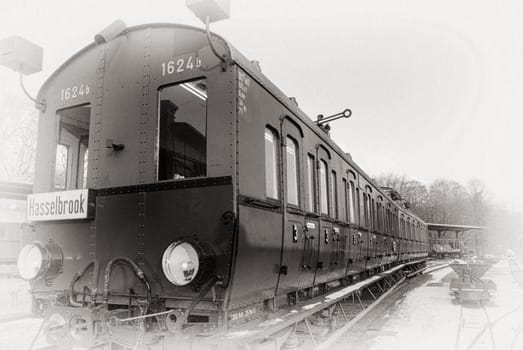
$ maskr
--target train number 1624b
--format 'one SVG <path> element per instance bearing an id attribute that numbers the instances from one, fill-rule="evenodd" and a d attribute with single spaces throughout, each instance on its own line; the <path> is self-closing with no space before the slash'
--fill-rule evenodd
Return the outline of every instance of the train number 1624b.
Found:
<path id="1" fill-rule="evenodd" d="M 201 59 L 193 54 L 187 55 L 177 57 L 167 62 L 162 62 L 161 65 L 162 72 L 162 76 L 168 75 L 176 73 L 181 73 L 188 70 L 199 69 L 201 66 Z"/>
<path id="2" fill-rule="evenodd" d="M 74 99 L 80 96 L 88 95 L 90 92 L 90 87 L 86 84 L 80 84 L 74 86 L 62 89 L 61 90 L 61 100 L 64 101 Z"/>

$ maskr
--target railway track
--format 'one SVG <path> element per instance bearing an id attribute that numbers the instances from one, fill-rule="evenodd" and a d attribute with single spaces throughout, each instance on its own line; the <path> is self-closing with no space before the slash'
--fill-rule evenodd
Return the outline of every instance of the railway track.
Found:
<path id="1" fill-rule="evenodd" d="M 207 341 L 217 343 L 226 348 L 266 349 L 269 344 L 271 349 L 281 348 L 285 342 L 285 349 L 326 349 L 336 342 L 338 338 L 372 310 L 408 278 L 421 274 L 426 269 L 424 260 L 400 265 L 393 268 L 347 286 L 338 288 L 326 294 L 298 303 L 286 310 L 272 315 L 267 318 L 212 337 Z M 56 348 L 45 344 L 41 320 L 33 320 L 25 322 L 31 322 L 32 334 L 24 336 L 23 344 L 19 340 L 12 349 L 51 350 Z M 20 319 L 20 327 L 26 327 Z"/>
<path id="2" fill-rule="evenodd" d="M 487 277 L 494 279 L 498 287 L 493 299 L 483 304 L 469 303 L 461 304 L 449 294 L 450 269 L 446 268 L 432 275 L 415 279 L 399 286 L 384 301 L 341 337 L 335 346 L 328 346 L 329 350 L 350 348 L 357 350 L 394 348 L 395 349 L 449 349 L 460 350 L 499 349 L 508 350 L 523 349 L 523 317 L 522 290 L 515 283 L 507 261 L 502 261 L 487 273 Z M 427 267 L 426 272 L 433 272 L 444 267 Z"/>
<path id="3" fill-rule="evenodd" d="M 523 311 L 523 303 L 495 317 L 491 316 L 489 310 L 489 303 L 479 303 L 474 305 L 461 303 L 460 305 L 458 329 L 456 335 L 454 350 L 472 350 L 480 343 L 489 343 L 489 348 L 494 350 L 506 347 L 497 345 L 495 334 L 495 329 L 497 325 L 507 320 L 512 316 Z M 508 260 L 510 276 L 521 287 L 523 287 L 523 271 L 520 265 L 516 259 L 512 258 Z M 506 350 L 520 349 L 516 345 L 523 330 L 523 323 L 520 323 L 514 330 L 510 343 L 510 347 Z M 468 332 L 468 338 L 463 332 Z"/>
<path id="4" fill-rule="evenodd" d="M 495 350 L 496 346 L 495 339 L 493 335 L 493 330 L 494 324 L 490 319 L 487 309 L 484 304 L 473 305 L 467 305 L 460 303 L 458 327 L 455 340 L 454 350 L 473 349 L 487 331 L 491 345 L 491 348 Z M 477 332 L 475 336 L 468 334 L 464 335 L 464 333 L 472 333 Z M 483 322 L 478 322 L 479 319 L 483 319 Z"/>
<path id="5" fill-rule="evenodd" d="M 263 349 L 281 349 L 283 344 L 285 349 L 327 349 L 337 341 L 339 337 L 343 334 L 373 309 L 408 278 L 421 274 L 426 268 L 424 260 L 400 265 L 356 283 L 312 299 L 300 304 L 272 315 L 270 319 L 260 320 L 254 324 L 250 324 L 216 336 L 222 346 L 229 340 L 230 348 Z"/>
<path id="6" fill-rule="evenodd" d="M 523 305 L 518 306 L 496 318 L 492 319 L 485 304 L 482 304 L 475 307 L 460 305 L 459 323 L 454 350 L 472 350 L 479 344 L 487 332 L 491 350 L 506 349 L 496 345 L 496 339 L 494 335 L 494 331 L 497 324 L 500 323 L 514 314 L 523 310 Z M 512 336 L 510 348 L 505 348 L 508 350 L 521 349 L 515 347 L 516 344 L 520 335 L 523 331 L 523 325 L 520 324 Z M 468 337 L 470 340 L 464 342 L 463 329 L 471 328 L 473 333 L 474 329 L 476 332 L 474 336 Z M 483 319 L 481 323 L 476 320 Z"/>

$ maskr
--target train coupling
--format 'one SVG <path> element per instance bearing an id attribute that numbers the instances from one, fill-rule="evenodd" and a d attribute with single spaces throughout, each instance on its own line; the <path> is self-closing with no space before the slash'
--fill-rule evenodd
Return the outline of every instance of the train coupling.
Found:
<path id="1" fill-rule="evenodd" d="M 66 307 L 58 306 L 49 309 L 45 316 L 44 331 L 47 338 L 47 342 L 60 348 L 69 349 L 73 347 L 84 348 L 89 348 L 111 343 L 126 347 L 132 348 L 139 344 L 146 344 L 150 345 L 156 343 L 161 337 L 179 335 L 182 330 L 182 326 L 187 322 L 187 313 L 182 310 L 175 309 L 166 311 L 135 316 L 129 316 L 128 310 L 124 309 L 110 311 L 101 307 L 90 308 L 82 307 Z"/>
<path id="2" fill-rule="evenodd" d="M 86 308 L 78 308 L 57 306 L 49 309 L 45 315 L 44 324 L 44 330 L 47 338 L 47 342 L 60 348 L 70 348 L 74 347 L 90 348 L 97 345 L 97 336 L 100 332 L 99 326 L 101 323 L 101 309 L 93 310 Z"/>

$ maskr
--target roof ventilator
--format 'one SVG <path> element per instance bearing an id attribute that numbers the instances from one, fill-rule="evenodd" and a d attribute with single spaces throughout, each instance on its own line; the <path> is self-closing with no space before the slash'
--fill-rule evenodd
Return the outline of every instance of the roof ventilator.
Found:
<path id="1" fill-rule="evenodd" d="M 96 35 L 95 34 L 94 41 L 99 45 L 107 43 L 115 38 L 127 29 L 126 24 L 122 20 L 118 19 L 106 27 Z"/>

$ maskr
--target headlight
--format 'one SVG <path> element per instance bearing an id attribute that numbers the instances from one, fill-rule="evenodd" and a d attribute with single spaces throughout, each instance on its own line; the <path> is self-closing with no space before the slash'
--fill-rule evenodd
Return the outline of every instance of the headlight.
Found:
<path id="1" fill-rule="evenodd" d="M 21 277 L 26 280 L 31 280 L 41 276 L 44 271 L 44 262 L 45 250 L 40 244 L 36 243 L 32 243 L 23 247 L 19 254 L 18 258 L 17 263 L 18 270 Z"/>
<path id="2" fill-rule="evenodd" d="M 23 279 L 28 280 L 32 280 L 40 278 L 44 276 L 49 279 L 56 277 L 61 272 L 63 261 L 63 253 L 59 246 L 51 242 L 44 246 L 38 242 L 34 242 L 23 247 L 19 254 L 17 261 L 18 272 Z"/>
<path id="3" fill-rule="evenodd" d="M 200 266 L 200 261 L 199 256 L 194 246 L 187 242 L 175 242 L 168 247 L 163 254 L 162 259 L 162 267 L 164 274 L 169 281 L 175 285 L 180 286 L 184 286 L 192 282 L 198 273 Z"/>

